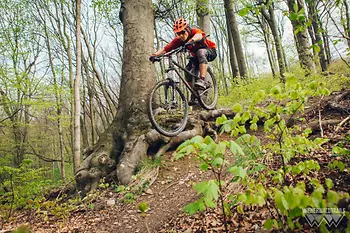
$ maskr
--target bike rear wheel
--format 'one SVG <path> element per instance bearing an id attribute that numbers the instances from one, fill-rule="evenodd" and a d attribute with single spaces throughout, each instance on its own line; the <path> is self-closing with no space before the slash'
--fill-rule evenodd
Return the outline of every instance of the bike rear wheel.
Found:
<path id="1" fill-rule="evenodd" d="M 207 86 L 205 90 L 199 90 L 197 91 L 199 96 L 199 102 L 202 107 L 207 110 L 211 110 L 215 108 L 216 106 L 217 101 L 218 97 L 218 90 L 216 81 L 212 72 L 208 67 L 205 80 L 206 86 Z"/>
<path id="2" fill-rule="evenodd" d="M 175 136 L 182 132 L 186 126 L 188 118 L 188 104 L 186 98 L 177 85 L 172 81 L 166 80 L 158 82 L 152 90 L 149 101 L 149 118 L 154 128 L 160 133 L 166 136 L 171 137 Z"/>

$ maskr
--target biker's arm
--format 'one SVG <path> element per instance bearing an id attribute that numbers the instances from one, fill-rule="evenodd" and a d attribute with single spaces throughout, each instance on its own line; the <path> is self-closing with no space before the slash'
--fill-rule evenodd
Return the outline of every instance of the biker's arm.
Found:
<path id="1" fill-rule="evenodd" d="M 202 40 L 203 36 L 201 33 L 197 33 L 188 41 L 191 42 L 193 41 L 194 42 L 200 42 L 198 41 Z"/>
<path id="2" fill-rule="evenodd" d="M 159 56 L 165 54 L 166 52 L 164 48 L 160 49 L 151 55 L 154 56 Z"/>

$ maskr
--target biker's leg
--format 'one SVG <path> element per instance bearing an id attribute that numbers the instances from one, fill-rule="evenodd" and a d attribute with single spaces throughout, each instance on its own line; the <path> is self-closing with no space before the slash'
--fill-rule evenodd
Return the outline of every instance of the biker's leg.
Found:
<path id="1" fill-rule="evenodd" d="M 202 48 L 197 51 L 197 55 L 199 63 L 200 79 L 199 81 L 195 83 L 195 87 L 196 86 L 199 88 L 205 89 L 206 87 L 205 83 L 205 79 L 207 72 L 208 63 L 209 61 L 213 61 L 216 58 L 217 54 L 215 49 Z"/>
<path id="2" fill-rule="evenodd" d="M 208 67 L 207 63 L 201 63 L 203 64 L 199 64 L 199 66 L 200 78 L 204 80 L 206 76 L 207 72 L 207 65 Z"/>
<path id="3" fill-rule="evenodd" d="M 200 79 L 197 80 L 195 84 L 195 87 L 201 89 L 205 89 L 205 79 L 207 71 L 208 61 L 207 56 L 208 52 L 206 48 L 202 48 L 197 51 L 197 56 L 199 64 L 199 67 Z"/>

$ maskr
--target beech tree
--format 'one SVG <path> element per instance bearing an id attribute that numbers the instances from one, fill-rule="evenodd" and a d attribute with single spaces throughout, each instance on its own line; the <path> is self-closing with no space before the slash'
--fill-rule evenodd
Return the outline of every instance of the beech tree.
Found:
<path id="1" fill-rule="evenodd" d="M 80 98 L 80 90 L 81 68 L 81 29 L 80 31 L 81 23 L 81 0 L 76 0 L 76 75 L 74 85 L 74 141 L 73 148 L 74 156 L 74 170 L 76 173 L 80 165 L 81 144 L 80 139 L 81 139 L 80 118 L 81 105 Z"/>
<path id="2" fill-rule="evenodd" d="M 148 97 L 151 89 L 155 83 L 155 72 L 153 64 L 149 62 L 148 57 L 153 51 L 154 30 L 153 9 L 151 0 L 129 0 L 121 3 L 120 18 L 123 24 L 124 32 L 123 61 L 122 70 L 121 87 L 119 99 L 119 103 L 116 116 L 110 126 L 99 138 L 96 144 L 92 147 L 85 150 L 85 159 L 76 173 L 76 179 L 79 187 L 85 192 L 95 188 L 101 178 L 107 176 L 116 169 L 115 173 L 110 175 L 123 184 L 129 183 L 136 167 L 142 159 L 146 157 L 149 145 L 145 140 L 145 134 L 150 128 L 147 112 L 147 107 Z"/>
<path id="3" fill-rule="evenodd" d="M 263 16 L 266 20 L 271 30 L 272 35 L 274 39 L 277 56 L 278 63 L 281 81 L 285 83 L 285 79 L 284 74 L 286 70 L 284 60 L 284 56 L 282 48 L 282 43 L 278 30 L 277 20 L 276 20 L 274 3 L 270 2 L 267 6 L 262 6 L 261 11 L 261 12 Z"/>
<path id="4" fill-rule="evenodd" d="M 235 14 L 234 9 L 233 2 L 229 0 L 224 0 L 224 5 L 226 10 L 227 18 L 227 24 L 229 24 L 228 29 L 231 30 L 227 33 L 231 33 L 232 39 L 234 43 L 235 54 L 236 54 L 239 71 L 241 77 L 245 77 L 247 73 L 247 70 L 244 55 L 241 41 Z"/>
<path id="5" fill-rule="evenodd" d="M 291 21 L 296 41 L 296 45 L 299 57 L 300 65 L 307 73 L 311 73 L 315 72 L 315 65 L 311 54 L 309 50 L 310 46 L 306 29 L 305 21 L 306 21 L 304 4 L 304 0 L 287 0 L 287 4 L 289 9 L 289 17 Z"/>

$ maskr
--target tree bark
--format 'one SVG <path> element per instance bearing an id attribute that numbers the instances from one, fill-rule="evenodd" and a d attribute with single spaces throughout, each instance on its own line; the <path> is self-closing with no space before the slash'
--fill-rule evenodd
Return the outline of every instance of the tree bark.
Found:
<path id="1" fill-rule="evenodd" d="M 291 21 L 295 35 L 296 43 L 301 66 L 305 71 L 307 75 L 308 75 L 315 72 L 316 71 L 314 62 L 313 61 L 312 56 L 309 50 L 310 44 L 309 46 L 308 37 L 305 29 L 301 29 L 301 28 L 305 28 L 305 22 L 303 21 L 295 20 L 291 20 Z M 287 0 L 290 15 L 298 13 L 294 11 L 294 6 L 296 5 L 299 13 L 303 8 L 304 10 L 304 4 L 302 0 Z"/>
<path id="2" fill-rule="evenodd" d="M 345 7 L 345 15 L 346 23 L 344 24 L 345 28 L 345 34 L 347 37 L 347 42 L 349 50 L 350 48 L 350 18 L 349 5 L 347 1 L 348 0 L 344 0 L 343 2 Z"/>
<path id="3" fill-rule="evenodd" d="M 266 25 L 266 19 L 263 17 L 258 17 L 259 23 L 261 27 L 267 52 L 269 62 L 271 70 L 273 77 L 276 77 L 276 71 L 277 69 L 276 64 L 276 60 L 273 48 L 271 46 L 271 39 L 270 34 Z"/>
<path id="4" fill-rule="evenodd" d="M 226 9 L 225 14 L 226 12 L 228 20 L 227 22 L 230 26 L 229 25 L 231 35 L 234 43 L 235 51 L 239 68 L 239 72 L 241 77 L 245 77 L 247 74 L 247 70 L 244 55 L 241 41 L 237 23 L 235 16 L 235 14 L 233 8 L 233 3 L 229 0 L 224 0 L 224 5 Z"/>
<path id="5" fill-rule="evenodd" d="M 81 150 L 81 144 L 80 140 L 81 136 L 80 121 L 80 113 L 81 109 L 80 100 L 80 90 L 81 68 L 81 30 L 80 32 L 81 26 L 81 0 L 76 0 L 76 75 L 74 85 L 74 101 L 75 105 L 74 114 L 74 151 L 74 171 L 76 174 L 80 166 Z"/>
<path id="6" fill-rule="evenodd" d="M 85 159 L 81 166 L 76 174 L 76 178 L 79 188 L 86 192 L 96 187 L 100 178 L 104 177 L 116 169 L 115 174 L 115 178 L 119 183 L 126 184 L 130 182 L 135 169 L 139 164 L 142 159 L 146 157 L 148 147 L 145 141 L 145 133 L 149 131 L 150 127 L 147 111 L 147 106 L 149 94 L 155 83 L 155 72 L 153 64 L 148 61 L 148 57 L 153 51 L 153 39 L 154 23 L 152 15 L 154 14 L 151 0 L 131 0 L 123 2 L 122 0 L 121 14 L 120 14 L 124 29 L 124 43 L 121 88 L 117 113 L 109 128 L 101 135 L 98 141 L 92 148 L 88 148 L 85 152 Z"/>
<path id="7" fill-rule="evenodd" d="M 284 55 L 282 49 L 282 43 L 279 35 L 277 22 L 276 19 L 273 2 L 272 4 L 271 2 L 268 7 L 268 11 L 267 11 L 264 6 L 261 10 L 262 14 L 268 23 L 269 25 L 274 39 L 277 56 L 278 63 L 279 67 L 280 79 L 283 84 L 285 82 L 285 78 L 284 74 L 285 72 Z"/>
<path id="8" fill-rule="evenodd" d="M 227 10 L 229 9 L 225 9 L 226 13 L 226 19 L 228 39 L 229 53 L 229 57 L 231 68 L 233 79 L 234 79 L 240 75 L 239 73 L 239 69 L 238 65 L 237 58 L 235 51 L 235 47 L 231 32 L 231 26 L 229 22 Z"/>
<path id="9" fill-rule="evenodd" d="M 206 34 L 206 35 L 210 35 L 210 21 L 209 4 L 209 0 L 197 0 L 197 10 L 196 8 L 198 18 L 197 19 L 198 24 L 203 30 Z"/>
<path id="10" fill-rule="evenodd" d="M 314 40 L 313 43 L 318 45 L 319 49 L 319 52 L 317 53 L 322 71 L 326 71 L 327 67 L 325 52 L 324 45 L 325 44 L 322 40 L 322 36 L 320 30 L 321 21 L 319 16 L 317 12 L 317 9 L 315 3 L 316 2 L 310 1 L 306 4 L 308 4 L 309 12 L 309 16 L 312 21 L 312 28 L 314 36 Z"/>

